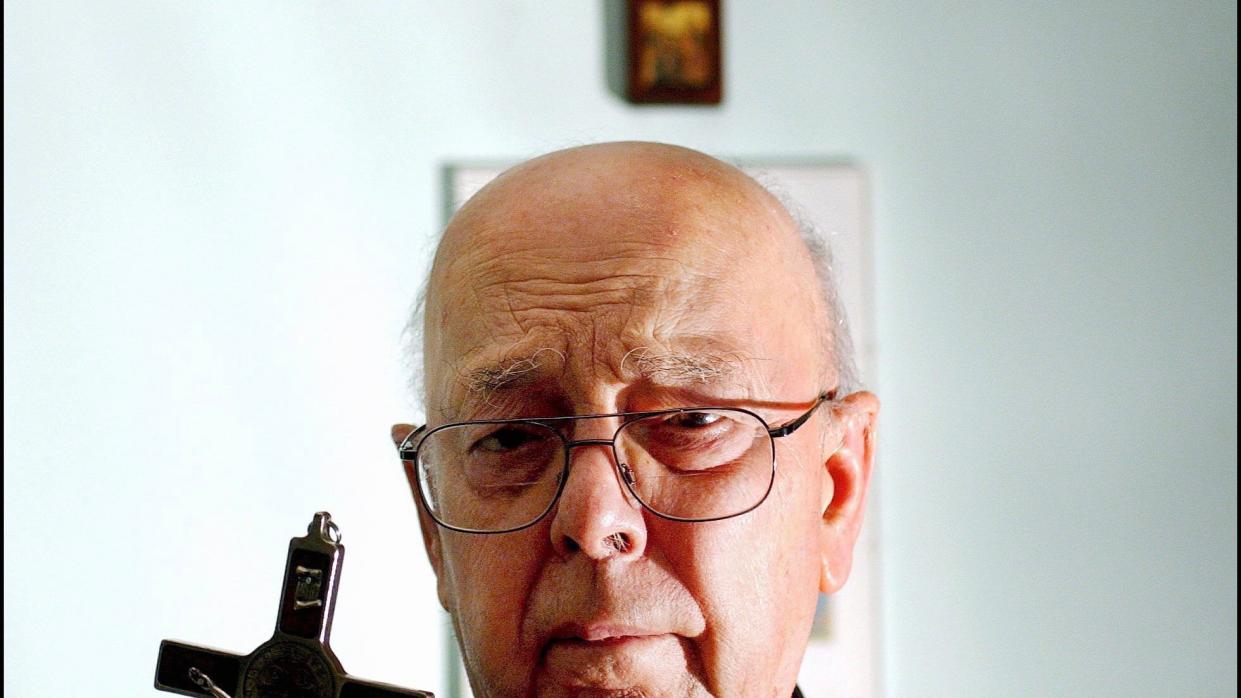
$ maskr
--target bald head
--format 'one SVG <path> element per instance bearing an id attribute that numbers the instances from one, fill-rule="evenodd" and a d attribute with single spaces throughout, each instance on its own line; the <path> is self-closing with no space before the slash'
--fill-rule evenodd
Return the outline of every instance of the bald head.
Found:
<path id="1" fill-rule="evenodd" d="M 590 290 L 579 301 L 609 307 L 628 305 L 642 307 L 667 294 L 690 293 L 686 301 L 703 304 L 765 301 L 764 324 L 802 324 L 817 332 L 812 370 L 816 377 L 832 381 L 837 371 L 831 343 L 834 311 L 821 274 L 827 269 L 807 246 L 806 236 L 779 200 L 738 168 L 693 150 L 656 143 L 627 142 L 585 146 L 551 153 L 506 170 L 464 204 L 448 225 L 436 255 L 425 304 L 424 359 L 429 376 L 433 367 L 461 361 L 460 350 L 469 351 L 498 332 L 516 345 L 527 328 L 539 325 L 540 312 L 512 312 L 535 294 Z M 457 342 L 457 353 L 446 351 L 444 328 L 465 308 L 482 309 L 496 323 L 467 332 L 466 347 Z M 511 351 L 510 364 L 529 360 L 528 352 Z M 542 348 L 562 352 L 561 343 L 553 342 Z M 526 288 L 544 281 L 545 289 Z"/>
<path id="2" fill-rule="evenodd" d="M 743 208 L 756 217 L 769 218 L 791 228 L 792 222 L 778 201 L 749 177 L 734 167 L 696 151 L 664 144 L 631 142 L 584 146 L 555 152 L 526 162 L 504 172 L 463 206 L 449 226 L 445 241 L 470 226 L 477 216 L 485 216 L 499 208 L 505 211 L 546 209 L 563 205 L 574 208 L 592 204 L 613 208 L 616 215 L 635 215 L 649 218 L 669 214 L 673 219 L 688 206 L 694 209 L 725 207 Z"/>

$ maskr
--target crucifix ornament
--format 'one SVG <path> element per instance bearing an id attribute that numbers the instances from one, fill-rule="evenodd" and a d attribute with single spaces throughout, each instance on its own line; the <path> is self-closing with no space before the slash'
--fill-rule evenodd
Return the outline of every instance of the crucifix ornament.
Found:
<path id="1" fill-rule="evenodd" d="M 161 642 L 154 688 L 184 695 L 218 698 L 434 698 L 432 693 L 349 677 L 328 644 L 344 549 L 338 528 L 327 512 L 317 512 L 309 526 L 306 536 L 290 540 L 279 611 L 274 635 L 248 655 L 243 656 L 169 640 Z"/>

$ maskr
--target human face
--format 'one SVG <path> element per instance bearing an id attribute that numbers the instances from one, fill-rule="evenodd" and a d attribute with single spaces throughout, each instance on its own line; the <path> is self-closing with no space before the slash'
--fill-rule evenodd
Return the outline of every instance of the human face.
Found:
<path id="1" fill-rule="evenodd" d="M 450 226 L 437 259 L 427 311 L 426 374 L 430 425 L 473 419 L 623 412 L 692 405 L 743 406 L 777 425 L 805 410 L 823 388 L 817 306 L 813 272 L 786 216 L 726 170 L 685 179 L 683 163 L 634 159 L 606 163 L 612 152 L 595 152 L 514 172 Z M 691 525 L 657 518 L 626 493 L 608 448 L 576 448 L 559 504 L 534 527 L 501 535 L 462 534 L 438 528 L 422 513 L 423 536 L 437 576 L 440 599 L 453 618 L 474 692 L 481 696 L 737 696 L 790 695 L 804 648 L 819 589 L 824 586 L 825 541 L 851 548 L 853 534 L 829 515 L 836 488 L 833 467 L 854 423 L 846 405 L 816 415 L 816 424 L 778 442 L 776 482 L 765 504 L 741 517 Z M 616 425 L 608 420 L 581 421 L 574 438 L 607 438 Z M 865 475 L 847 475 L 846 492 L 864 491 Z"/>

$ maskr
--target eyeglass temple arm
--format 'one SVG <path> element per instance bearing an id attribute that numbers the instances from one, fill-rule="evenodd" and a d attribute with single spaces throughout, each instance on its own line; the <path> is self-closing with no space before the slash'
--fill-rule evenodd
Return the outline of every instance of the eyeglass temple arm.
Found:
<path id="1" fill-rule="evenodd" d="M 398 453 L 401 460 L 414 460 L 417 449 L 405 446 L 415 440 L 415 437 L 426 430 L 426 424 L 419 427 L 409 434 L 397 447 Z"/>
<path id="2" fill-rule="evenodd" d="M 820 394 L 814 404 L 803 414 L 794 420 L 782 426 L 774 428 L 768 430 L 771 437 L 776 438 L 782 437 L 791 434 L 808 421 L 819 406 L 825 402 L 833 401 L 836 391 L 834 390 Z"/>

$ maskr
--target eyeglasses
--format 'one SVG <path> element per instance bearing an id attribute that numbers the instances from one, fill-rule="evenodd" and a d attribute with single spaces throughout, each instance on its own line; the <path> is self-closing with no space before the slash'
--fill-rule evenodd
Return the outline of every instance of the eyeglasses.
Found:
<path id="1" fill-rule="evenodd" d="M 481 420 L 447 424 L 427 430 L 425 425 L 410 433 L 398 447 L 399 457 L 415 470 L 419 499 L 437 524 L 455 531 L 484 534 L 505 533 L 525 529 L 542 519 L 557 503 L 568 477 L 572 449 L 583 446 L 609 446 L 622 481 L 634 498 L 657 517 L 684 522 L 706 522 L 734 517 L 751 511 L 764 502 L 775 480 L 775 439 L 791 434 L 808 421 L 818 407 L 834 398 L 835 390 L 821 394 L 806 412 L 782 426 L 772 427 L 750 410 L 727 407 L 691 407 L 652 411 L 541 418 Z M 620 425 L 610 439 L 572 439 L 566 434 L 578 421 L 618 417 Z"/>

